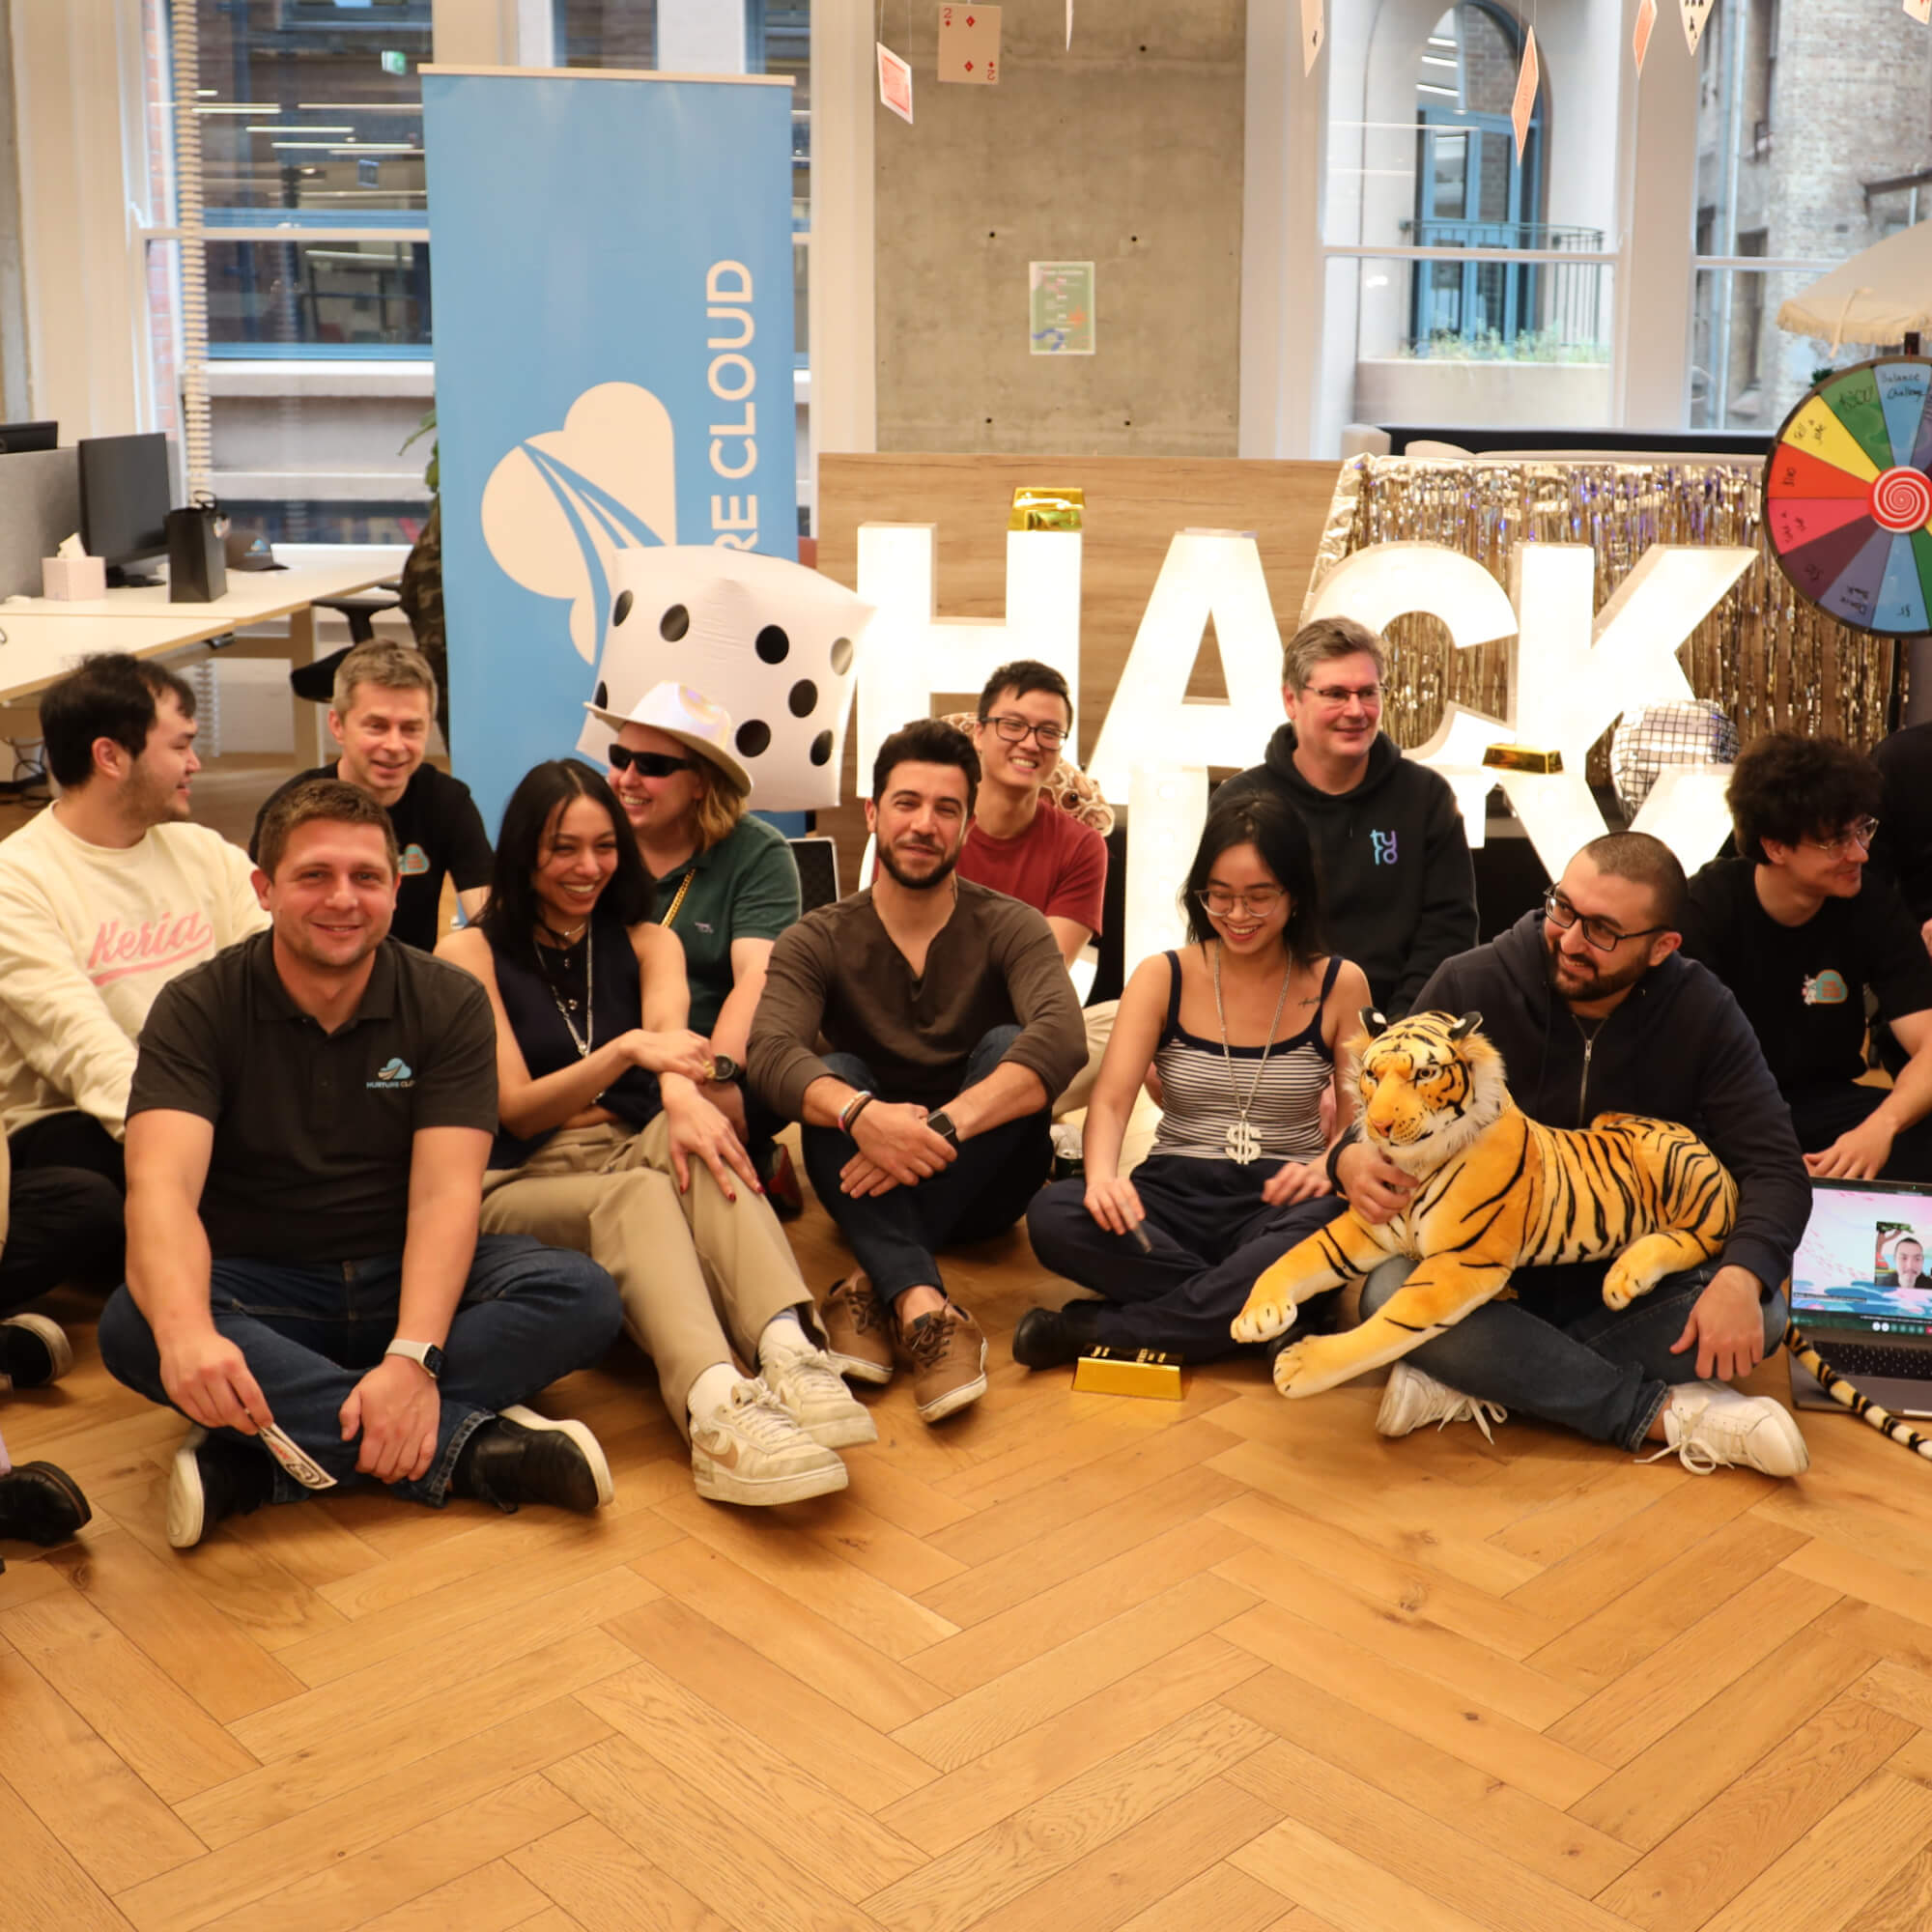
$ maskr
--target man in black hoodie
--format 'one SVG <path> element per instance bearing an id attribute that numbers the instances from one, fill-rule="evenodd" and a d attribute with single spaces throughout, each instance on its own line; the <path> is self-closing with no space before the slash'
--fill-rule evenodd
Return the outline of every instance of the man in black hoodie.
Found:
<path id="1" fill-rule="evenodd" d="M 1605 1111 L 1637 1113 L 1691 1125 L 1738 1181 L 1737 1224 L 1718 1263 L 1670 1276 L 1621 1313 L 1602 1304 L 1603 1264 L 1519 1269 L 1511 1280 L 1518 1299 L 1489 1302 L 1394 1366 L 1377 1428 L 1397 1436 L 1426 1422 L 1500 1420 L 1509 1406 L 1633 1450 L 1649 1439 L 1700 1473 L 1722 1463 L 1744 1463 L 1776 1475 L 1799 1474 L 1809 1461 L 1795 1421 L 1775 1400 L 1740 1396 L 1726 1386 L 1778 1346 L 1789 1314 L 1782 1288 L 1809 1212 L 1810 1185 L 1792 1126 L 1754 1035 L 1731 994 L 1713 975 L 1678 952 L 1687 880 L 1670 850 L 1645 834 L 1609 834 L 1587 844 L 1533 911 L 1492 942 L 1447 962 L 1419 995 L 1417 1010 L 1477 1011 L 1483 1031 L 1504 1055 L 1513 1099 L 1530 1118 L 1554 1128 L 1579 1127 Z M 1367 1145 L 1350 1139 L 1330 1157 L 1339 1189 L 1367 1220 L 1382 1222 L 1404 1206 L 1416 1183 Z M 1377 1270 L 1363 1290 L 1364 1314 L 1384 1304 L 1411 1264 L 1395 1261 Z"/>
<path id="2" fill-rule="evenodd" d="M 1230 779 L 1217 795 L 1217 804 L 1264 789 L 1285 797 L 1305 820 L 1315 845 L 1322 887 L 1324 933 L 1331 948 L 1365 970 L 1378 1007 L 1392 1018 L 1407 1013 L 1436 967 L 1476 943 L 1478 929 L 1472 863 L 1455 795 L 1440 774 L 1406 758 L 1380 726 L 1387 662 L 1381 638 L 1352 618 L 1321 618 L 1296 634 L 1284 651 L 1283 702 L 1289 721 L 1271 737 L 1264 763 Z"/>

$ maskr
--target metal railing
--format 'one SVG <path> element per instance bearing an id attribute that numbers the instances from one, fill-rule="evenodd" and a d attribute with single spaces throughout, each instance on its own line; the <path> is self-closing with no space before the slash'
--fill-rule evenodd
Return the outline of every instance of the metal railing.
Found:
<path id="1" fill-rule="evenodd" d="M 1462 219 L 1420 219 L 1401 223 L 1406 242 L 1443 254 L 1413 261 L 1407 351 L 1425 356 L 1448 343 L 1485 345 L 1505 356 L 1518 346 L 1553 357 L 1567 351 L 1586 351 L 1601 340 L 1605 264 L 1598 261 L 1524 263 L 1490 260 L 1457 261 L 1457 255 L 1471 251 L 1515 250 L 1593 255 L 1603 252 L 1604 232 L 1580 226 Z"/>

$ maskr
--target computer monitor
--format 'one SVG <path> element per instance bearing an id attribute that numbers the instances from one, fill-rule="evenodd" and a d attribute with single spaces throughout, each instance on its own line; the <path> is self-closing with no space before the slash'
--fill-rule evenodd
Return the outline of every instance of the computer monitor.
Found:
<path id="1" fill-rule="evenodd" d="M 166 435 L 155 433 L 81 440 L 77 444 L 81 505 L 81 533 L 85 551 L 105 560 L 109 585 L 152 584 L 159 580 L 136 576 L 128 566 L 167 553 L 165 521 L 172 504 L 171 470 Z"/>
<path id="2" fill-rule="evenodd" d="M 49 420 L 8 424 L 0 424 L 0 454 L 53 450 L 57 445 L 57 422 Z"/>

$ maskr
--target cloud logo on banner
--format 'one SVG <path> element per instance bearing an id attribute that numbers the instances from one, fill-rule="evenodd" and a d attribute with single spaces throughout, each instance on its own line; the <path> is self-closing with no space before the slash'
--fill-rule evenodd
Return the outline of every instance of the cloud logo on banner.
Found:
<path id="1" fill-rule="evenodd" d="M 797 810 L 836 805 L 860 640 L 875 608 L 826 576 L 788 560 L 726 547 L 691 546 L 621 551 L 611 562 L 611 613 L 591 699 L 603 709 L 626 716 L 652 687 L 670 680 L 693 688 L 731 714 L 732 749 L 753 780 L 753 803 L 762 810 Z M 610 727 L 588 713 L 577 750 L 601 763 L 607 761 Z"/>
<path id="2" fill-rule="evenodd" d="M 592 662 L 611 620 L 613 565 L 621 554 L 676 543 L 676 488 L 673 425 L 658 396 L 635 384 L 612 382 L 588 387 L 570 408 L 561 428 L 525 439 L 497 464 L 483 493 L 481 517 L 484 538 L 494 559 L 516 582 L 536 594 L 570 602 L 569 637 L 581 659 Z"/>

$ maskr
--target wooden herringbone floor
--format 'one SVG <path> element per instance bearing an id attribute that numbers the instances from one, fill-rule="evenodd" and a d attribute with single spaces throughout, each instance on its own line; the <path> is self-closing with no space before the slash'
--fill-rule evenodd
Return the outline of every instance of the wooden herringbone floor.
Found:
<path id="1" fill-rule="evenodd" d="M 1026 1377 L 1006 1344 L 1039 1277 L 1018 1234 L 953 1274 L 993 1336 L 992 1389 L 976 1410 L 929 1433 L 897 1387 L 874 1401 L 881 1442 L 851 1453 L 847 1493 L 774 1513 L 699 1502 L 643 1362 L 627 1347 L 545 1405 L 590 1419 L 611 1450 L 619 1496 L 598 1520 L 412 1510 L 375 1494 L 258 1513 L 181 1555 L 161 1540 L 163 1472 L 182 1427 L 104 1378 L 78 1297 L 48 1304 L 73 1322 L 84 1359 L 64 1384 L 6 1403 L 14 1454 L 56 1459 L 85 1482 L 97 1516 L 77 1545 L 39 1559 L 15 1545 L 0 1585 L 0 1921 L 11 1932 L 496 1928 L 819 1928 L 1434 1932 L 1434 1928 L 1921 1932 L 1932 1909 L 1932 1471 L 1847 1417 L 1812 1420 L 1813 1470 L 1799 1484 L 1646 1464 L 1512 1420 L 1490 1445 L 1469 1426 L 1387 1444 L 1372 1433 L 1373 1388 L 1285 1405 L 1250 1364 L 1191 1375 L 1181 1405 L 1071 1395 L 1065 1375 Z M 838 1272 L 830 1227 L 815 1208 L 796 1233 L 809 1280 Z"/>

